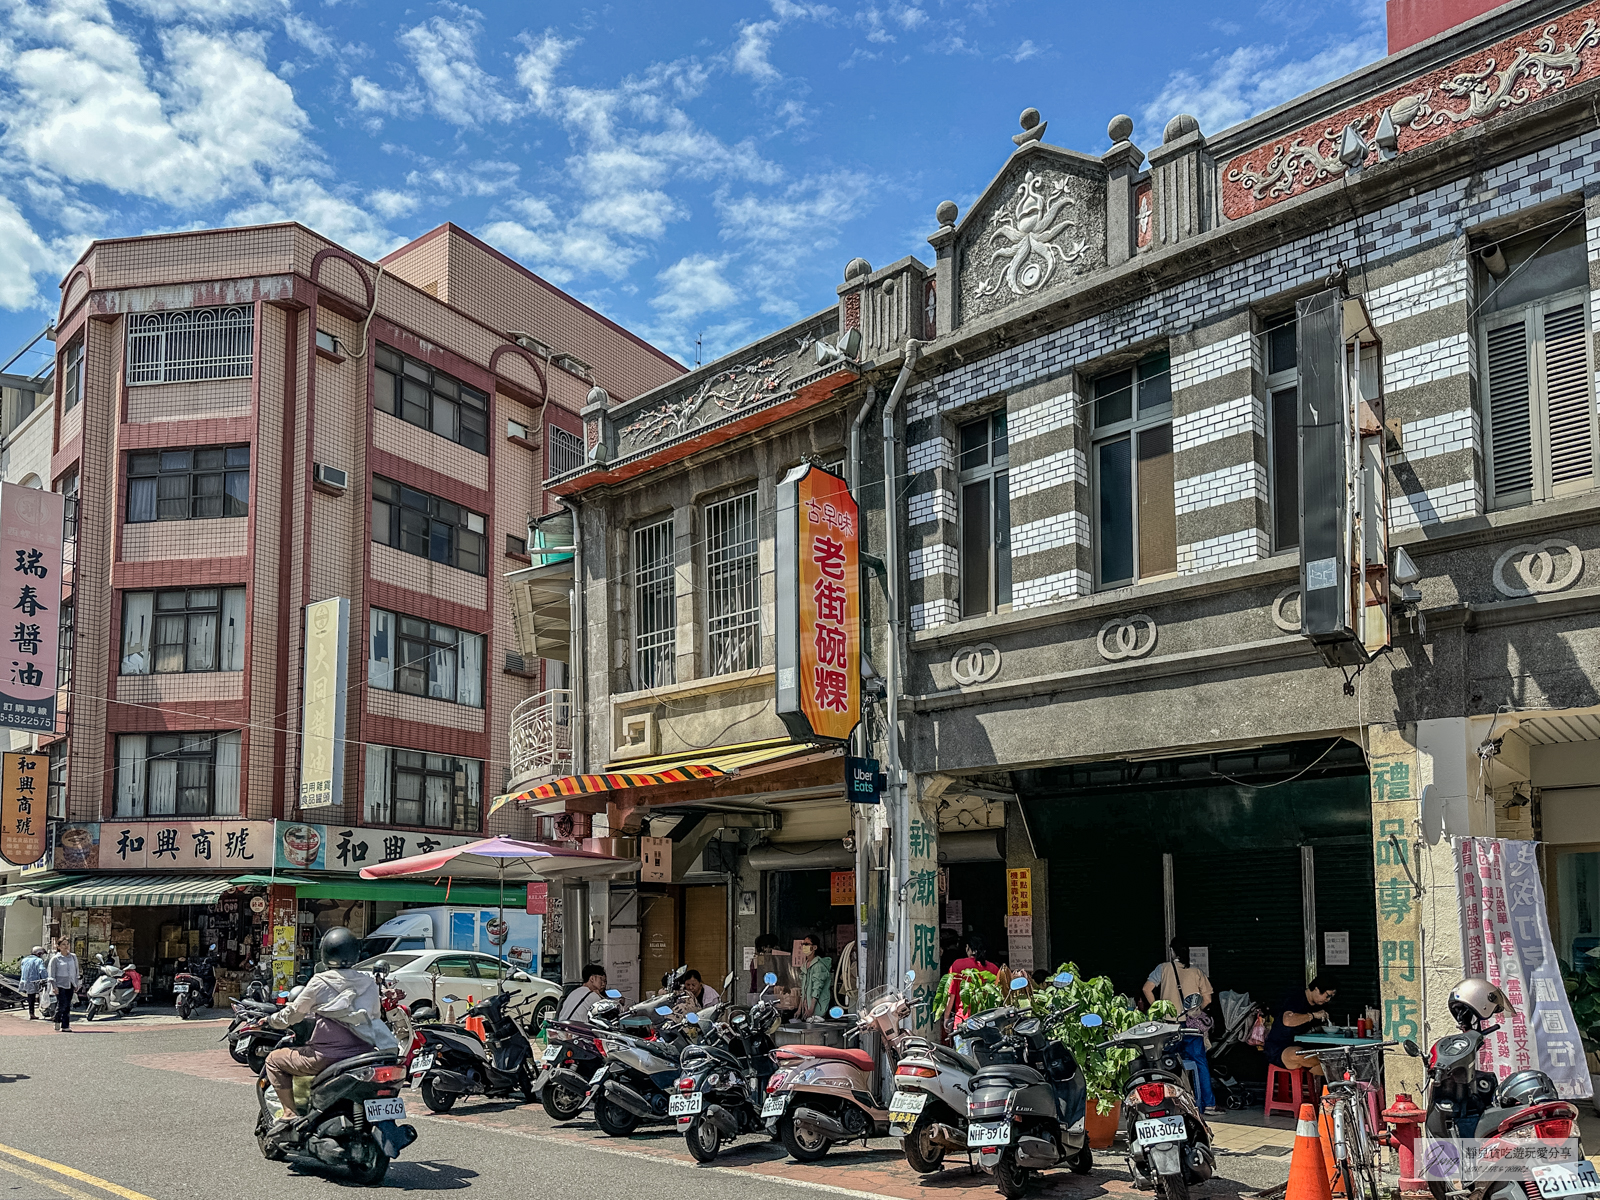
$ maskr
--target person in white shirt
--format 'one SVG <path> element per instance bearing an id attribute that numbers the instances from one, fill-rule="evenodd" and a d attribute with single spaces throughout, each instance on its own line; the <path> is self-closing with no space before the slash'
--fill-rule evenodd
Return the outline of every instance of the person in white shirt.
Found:
<path id="1" fill-rule="evenodd" d="M 603 966 L 590 963 L 583 967 L 584 983 L 572 990 L 564 1000 L 558 1014 L 558 1021 L 583 1021 L 594 1004 L 605 995 L 607 988 L 607 975 Z"/>
<path id="2" fill-rule="evenodd" d="M 81 972 L 78 957 L 72 952 L 70 938 L 59 938 L 57 952 L 50 957 L 45 968 L 48 985 L 56 989 L 57 997 L 56 1024 L 59 1031 L 70 1032 L 71 1007 L 77 989 L 81 984 Z"/>
<path id="3" fill-rule="evenodd" d="M 683 979 L 683 987 L 691 999 L 693 1009 L 698 1010 L 717 1004 L 720 999 L 719 993 L 704 983 L 700 974 L 696 969 L 689 969 Z"/>

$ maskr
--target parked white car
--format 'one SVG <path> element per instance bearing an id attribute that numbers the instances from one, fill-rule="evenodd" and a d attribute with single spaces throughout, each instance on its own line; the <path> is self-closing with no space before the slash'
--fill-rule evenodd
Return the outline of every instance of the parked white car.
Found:
<path id="1" fill-rule="evenodd" d="M 530 1014 L 530 1031 L 536 1030 L 547 1019 L 555 1016 L 562 990 L 559 984 L 535 976 L 531 981 L 514 981 L 508 976 L 521 968 L 482 953 L 454 950 L 392 951 L 356 964 L 356 970 L 372 971 L 380 961 L 388 963 L 391 982 L 405 993 L 404 1007 L 414 1013 L 419 1006 L 436 1002 L 441 1014 L 447 1016 L 446 997 L 456 998 L 455 1015 L 464 1014 L 469 1002 L 480 1002 L 495 992 L 503 973 L 507 990 L 524 994 L 518 1009 Z"/>

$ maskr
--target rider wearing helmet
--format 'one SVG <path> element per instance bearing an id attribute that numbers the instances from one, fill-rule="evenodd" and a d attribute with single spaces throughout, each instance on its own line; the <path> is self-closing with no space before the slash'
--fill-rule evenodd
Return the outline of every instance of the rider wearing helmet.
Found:
<path id="1" fill-rule="evenodd" d="M 369 1051 L 373 1048 L 346 1025 L 320 1014 L 331 1008 L 363 1009 L 375 1018 L 380 1012 L 380 995 L 373 975 L 352 969 L 359 958 L 359 942 L 347 927 L 334 927 L 324 935 L 319 946 L 324 969 L 313 977 L 296 998 L 267 1018 L 266 1024 L 284 1029 L 316 1016 L 314 1031 L 306 1045 L 278 1048 L 266 1057 L 264 1073 L 283 1106 L 284 1115 L 271 1129 L 272 1136 L 287 1130 L 298 1115 L 294 1103 L 293 1076 L 315 1076 L 340 1061 Z"/>
<path id="2" fill-rule="evenodd" d="M 1467 978 L 1460 982 L 1451 992 L 1448 999 L 1448 1006 L 1452 1017 L 1462 1029 L 1476 1028 L 1496 1015 L 1512 1011 L 1510 1002 L 1500 988 L 1481 978 Z"/>

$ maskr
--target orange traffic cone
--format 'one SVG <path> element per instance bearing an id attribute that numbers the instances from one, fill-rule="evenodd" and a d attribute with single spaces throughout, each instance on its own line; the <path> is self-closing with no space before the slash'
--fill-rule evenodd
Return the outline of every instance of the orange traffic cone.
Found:
<path id="1" fill-rule="evenodd" d="M 1315 1108 L 1312 1104 L 1302 1104 L 1298 1119 L 1285 1200 L 1332 1200 L 1330 1185 Z"/>

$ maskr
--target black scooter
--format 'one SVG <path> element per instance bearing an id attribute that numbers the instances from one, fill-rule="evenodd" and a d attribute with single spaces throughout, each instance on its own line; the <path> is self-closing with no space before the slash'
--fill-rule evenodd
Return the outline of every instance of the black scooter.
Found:
<path id="1" fill-rule="evenodd" d="M 1087 1097 L 1085 1079 L 1070 1048 L 1050 1036 L 1044 1021 L 1013 1006 L 965 1023 L 962 1031 L 981 1040 L 975 1056 L 986 1065 L 973 1076 L 968 1102 L 967 1147 L 978 1154 L 980 1168 L 995 1176 L 998 1191 L 1009 1200 L 1020 1197 L 1037 1172 L 1062 1164 L 1082 1175 L 1092 1170 L 1092 1155 L 1084 1125 Z M 1027 988 L 1027 979 L 1015 979 L 1010 986 L 1014 992 Z M 1083 1017 L 1084 1024 L 1099 1024 L 1099 1017 Z M 1071 976 L 1057 976 L 1061 987 L 1071 982 Z"/>
<path id="2" fill-rule="evenodd" d="M 1136 1188 L 1156 1187 L 1167 1200 L 1187 1200 L 1189 1186 L 1210 1179 L 1216 1170 L 1211 1131 L 1189 1093 L 1181 1059 L 1181 1044 L 1187 1030 L 1175 1023 L 1149 1021 L 1140 1023 L 1101 1044 L 1100 1049 L 1119 1048 L 1137 1051 L 1129 1069 L 1121 1115 L 1130 1171 Z"/>
<path id="3" fill-rule="evenodd" d="M 716 1159 L 722 1145 L 745 1133 L 765 1132 L 762 1111 L 767 1083 L 775 1072 L 772 1033 L 782 1016 L 765 993 L 746 1011 L 736 1009 L 713 1025 L 698 1012 L 687 1013 L 685 1021 L 704 1030 L 700 1041 L 685 1048 L 679 1059 L 682 1075 L 668 1101 L 668 1115 L 676 1118 L 692 1157 L 705 1164 Z M 770 972 L 764 977 L 768 988 L 776 984 L 777 976 Z"/>
<path id="4" fill-rule="evenodd" d="M 556 1121 L 572 1121 L 587 1107 L 593 1079 L 604 1064 L 605 1052 L 596 1032 L 620 1029 L 620 990 L 608 989 L 605 998 L 594 1002 L 581 1021 L 548 1021 L 545 1026 L 547 1043 L 542 1062 L 542 1072 L 536 1084 L 544 1110 Z"/>
<path id="5" fill-rule="evenodd" d="M 191 967 L 188 960 L 179 960 L 175 974 L 173 987 L 177 1012 L 180 1020 L 187 1020 L 195 1010 L 213 1007 L 216 981 L 215 966 L 216 945 L 209 946 L 207 955 Z"/>
<path id="6" fill-rule="evenodd" d="M 270 1162 L 292 1157 L 344 1168 L 358 1184 L 373 1185 L 382 1181 L 391 1160 L 418 1137 L 414 1126 L 399 1123 L 406 1118 L 404 1102 L 399 1093 L 406 1072 L 393 1051 L 374 1051 L 339 1061 L 312 1079 L 296 1079 L 296 1107 L 302 1115 L 293 1128 L 273 1139 L 268 1132 L 284 1111 L 275 1091 L 264 1078 L 257 1080 L 258 1116 L 255 1132 L 260 1150 Z"/>
<path id="7" fill-rule="evenodd" d="M 476 1034 L 459 1026 L 439 1024 L 421 1025 L 415 1033 L 423 1042 L 417 1046 L 410 1065 L 413 1078 L 421 1077 L 420 1090 L 424 1103 L 434 1112 L 447 1112 L 461 1096 L 479 1094 L 494 1100 L 520 1093 L 525 1102 L 532 1103 L 538 1098 L 535 1091 L 535 1066 L 531 1044 L 524 1032 L 525 1016 L 511 1011 L 521 998 L 518 993 L 502 989 L 497 994 L 469 1009 L 465 1017 L 480 1017 L 485 1021 L 486 1041 L 480 1041 Z M 512 982 L 531 982 L 531 976 L 519 970 L 510 976 Z"/>

